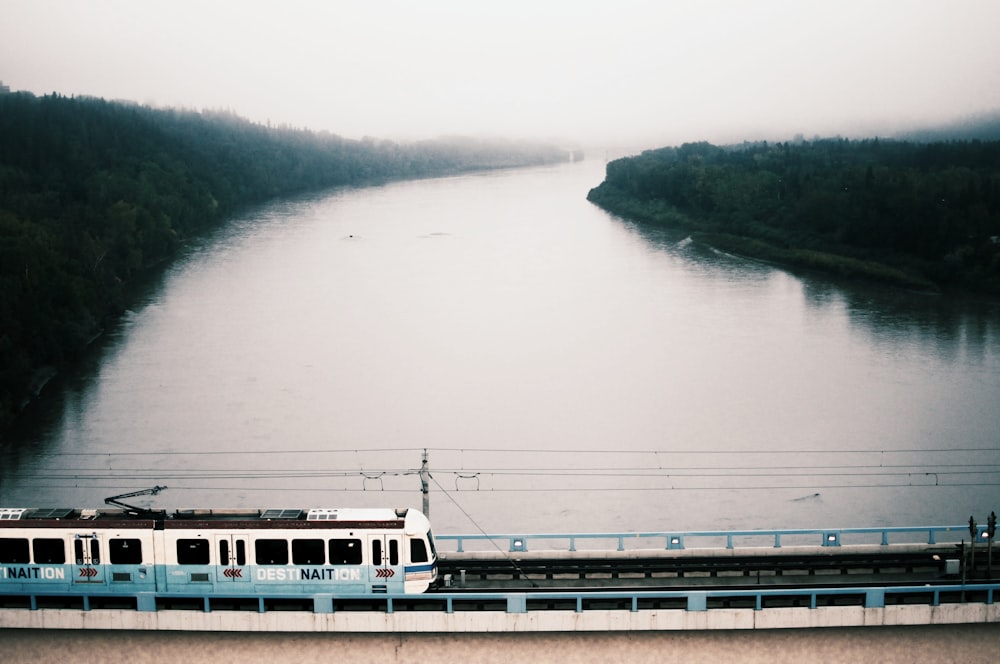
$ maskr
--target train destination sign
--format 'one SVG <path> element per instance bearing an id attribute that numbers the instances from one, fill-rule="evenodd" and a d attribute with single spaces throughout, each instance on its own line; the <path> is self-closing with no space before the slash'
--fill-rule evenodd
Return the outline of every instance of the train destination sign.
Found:
<path id="1" fill-rule="evenodd" d="M 333 568 L 306 568 L 258 567 L 256 571 L 256 581 L 302 581 L 309 580 L 362 581 L 361 569 Z"/>
<path id="2" fill-rule="evenodd" d="M 65 579 L 65 572 L 64 568 L 58 567 L 42 567 L 30 566 L 28 567 L 0 567 L 0 577 L 7 579 L 38 579 L 61 580 Z"/>

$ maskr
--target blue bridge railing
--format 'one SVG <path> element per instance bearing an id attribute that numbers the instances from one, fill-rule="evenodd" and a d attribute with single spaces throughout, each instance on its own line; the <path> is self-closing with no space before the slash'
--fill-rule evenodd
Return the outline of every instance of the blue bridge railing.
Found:
<path id="1" fill-rule="evenodd" d="M 206 595 L 181 597 L 166 594 L 140 593 L 134 596 L 109 596 L 97 592 L 69 598 L 41 592 L 19 593 L 24 609 L 39 610 L 50 608 L 52 600 L 58 600 L 59 608 L 74 608 L 85 611 L 106 607 L 109 600 L 114 602 L 114 608 L 143 611 L 176 610 L 177 602 L 187 602 L 183 609 L 207 612 L 233 610 L 234 601 L 240 603 L 240 609 L 261 612 L 292 609 L 322 614 L 345 610 L 357 611 L 359 603 L 368 611 L 391 613 L 414 610 L 453 613 L 465 611 L 490 611 L 508 613 L 525 613 L 554 610 L 570 610 L 580 613 L 592 610 L 617 610 L 635 612 L 645 609 L 670 609 L 702 612 L 720 608 L 743 608 L 758 611 L 776 606 L 793 606 L 812 609 L 828 606 L 860 605 L 866 608 L 882 608 L 895 604 L 939 606 L 943 604 L 968 603 L 992 605 L 1000 589 L 999 582 L 941 585 L 865 587 L 814 587 L 772 589 L 766 588 L 667 591 L 603 590 L 548 592 L 429 593 L 420 595 L 340 596 L 325 594 L 295 596 L 243 595 Z"/>
<path id="2" fill-rule="evenodd" d="M 533 549 L 577 551 L 583 548 L 587 550 L 607 550 L 611 547 L 618 551 L 634 549 L 657 549 L 678 550 L 688 548 L 727 549 L 761 547 L 780 548 L 784 545 L 837 547 L 842 545 L 939 544 L 955 544 L 973 539 L 968 525 L 956 526 L 893 527 L 762 530 L 609 533 L 522 534 L 480 534 L 436 535 L 439 549 L 458 553 L 498 549 L 513 552 L 525 552 Z M 978 526 L 976 536 L 977 543 L 988 543 L 987 526 Z"/>

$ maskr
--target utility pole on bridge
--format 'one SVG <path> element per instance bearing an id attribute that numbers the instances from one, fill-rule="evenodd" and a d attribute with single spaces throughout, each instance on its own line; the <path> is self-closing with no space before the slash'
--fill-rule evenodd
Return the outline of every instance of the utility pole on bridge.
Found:
<path id="1" fill-rule="evenodd" d="M 422 510 L 426 517 L 430 518 L 429 489 L 429 483 L 428 481 L 430 477 L 428 461 L 428 455 L 426 447 L 423 452 L 421 469 L 419 475 L 421 481 L 422 501 Z"/>

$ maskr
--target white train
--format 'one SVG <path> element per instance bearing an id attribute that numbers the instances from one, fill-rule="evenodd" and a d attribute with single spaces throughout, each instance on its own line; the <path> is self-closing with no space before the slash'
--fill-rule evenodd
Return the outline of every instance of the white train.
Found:
<path id="1" fill-rule="evenodd" d="M 0 594 L 113 595 L 247 596 L 262 595 L 298 598 L 320 595 L 355 596 L 425 592 L 438 578 L 437 554 L 428 518 L 415 509 L 306 509 L 135 511 L 112 509 L 42 509 L 0 508 Z"/>

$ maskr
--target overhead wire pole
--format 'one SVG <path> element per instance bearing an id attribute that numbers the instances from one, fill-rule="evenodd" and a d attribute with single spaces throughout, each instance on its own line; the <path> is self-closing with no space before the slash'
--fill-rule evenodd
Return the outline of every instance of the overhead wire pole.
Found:
<path id="1" fill-rule="evenodd" d="M 421 469 L 419 475 L 421 481 L 422 503 L 422 510 L 425 516 L 430 517 L 429 488 L 429 480 L 430 478 L 427 448 L 423 450 Z"/>
<path id="2" fill-rule="evenodd" d="M 970 546 L 970 564 L 972 575 L 975 576 L 976 570 L 976 555 L 975 551 L 976 547 L 976 541 L 978 533 L 977 528 L 977 524 L 973 516 L 970 516 L 969 523 L 969 528 L 971 537 Z"/>

